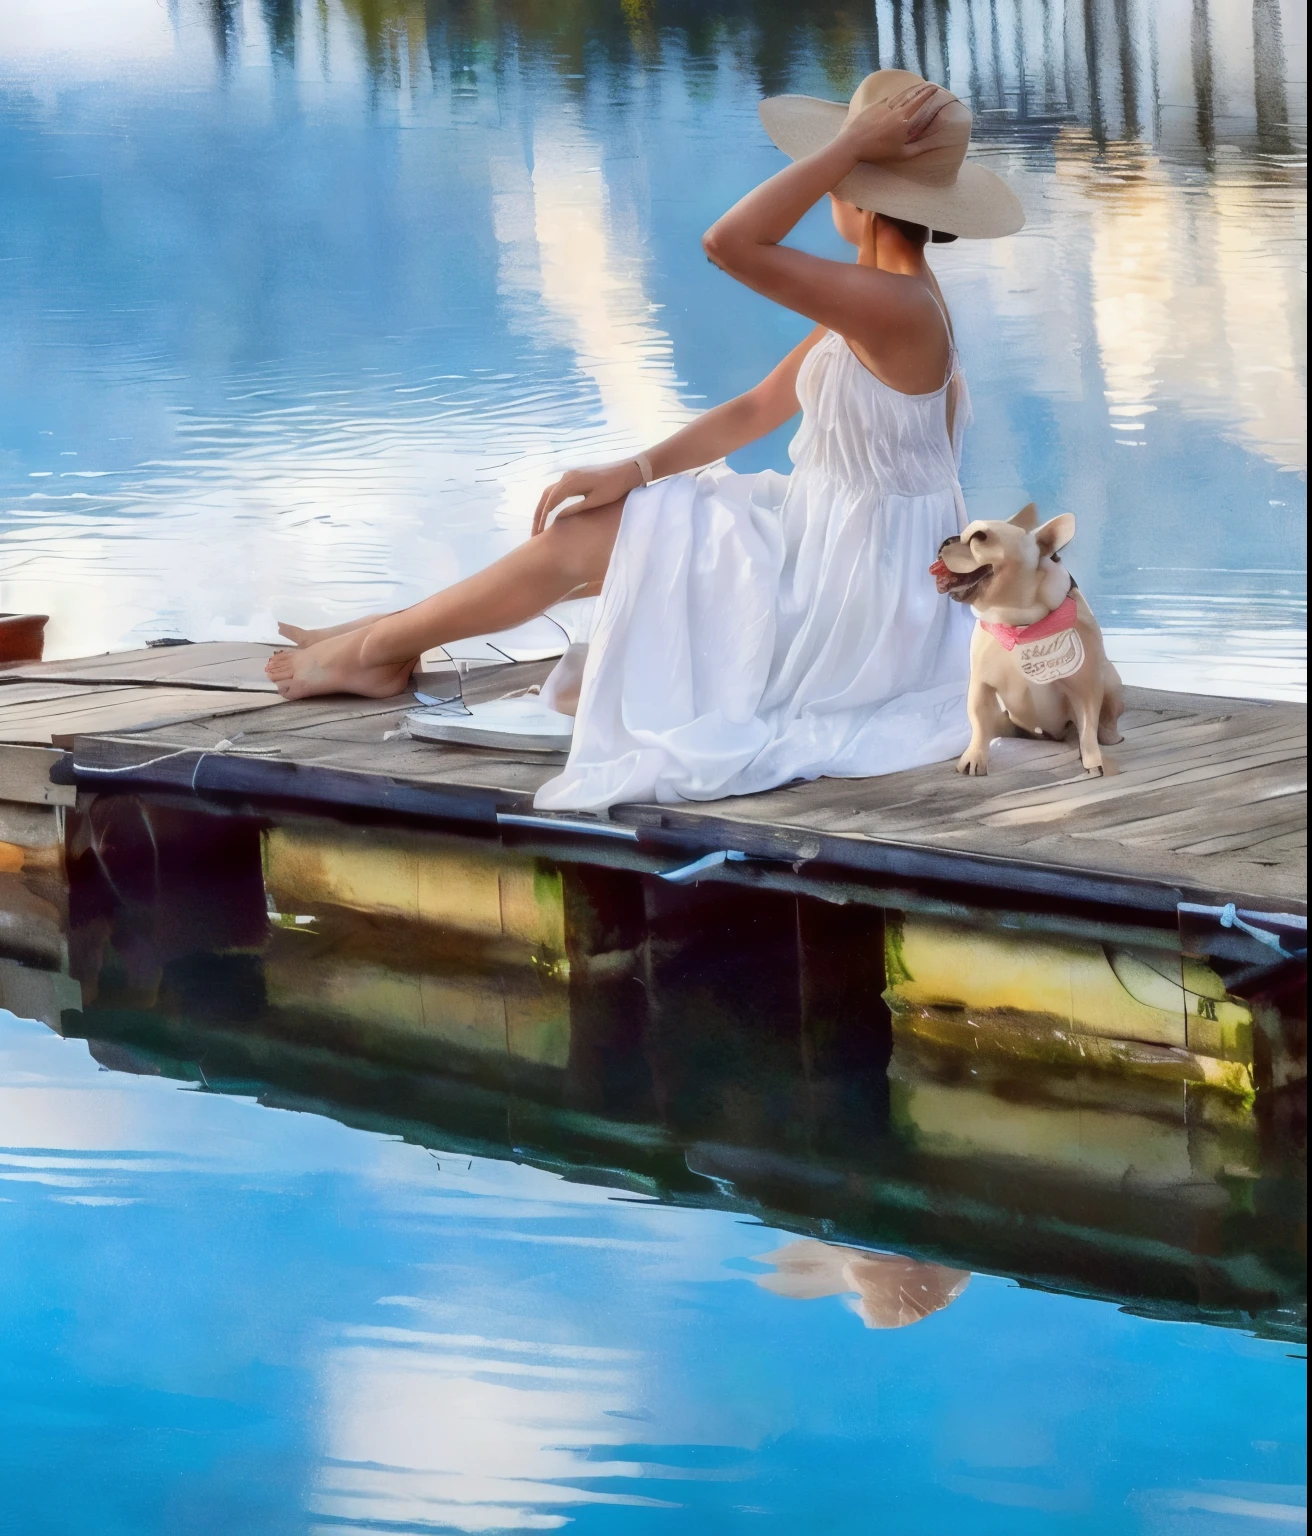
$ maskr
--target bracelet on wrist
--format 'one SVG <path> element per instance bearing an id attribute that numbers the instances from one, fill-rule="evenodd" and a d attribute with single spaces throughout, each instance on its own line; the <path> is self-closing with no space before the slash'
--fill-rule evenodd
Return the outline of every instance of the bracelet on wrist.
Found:
<path id="1" fill-rule="evenodd" d="M 633 461 L 639 469 L 641 486 L 648 486 L 654 477 L 650 459 L 646 453 L 640 453 L 635 456 Z"/>

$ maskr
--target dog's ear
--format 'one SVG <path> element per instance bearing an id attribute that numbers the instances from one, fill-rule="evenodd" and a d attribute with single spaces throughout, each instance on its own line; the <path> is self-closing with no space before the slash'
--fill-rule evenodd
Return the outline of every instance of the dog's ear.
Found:
<path id="1" fill-rule="evenodd" d="M 1026 531 L 1034 531 L 1038 526 L 1038 512 L 1036 504 L 1031 501 L 1009 520 L 1010 524 L 1021 528 Z"/>
<path id="2" fill-rule="evenodd" d="M 1070 542 L 1075 533 L 1075 517 L 1068 513 L 1059 515 L 1036 529 L 1035 536 L 1042 556 L 1051 556 Z"/>

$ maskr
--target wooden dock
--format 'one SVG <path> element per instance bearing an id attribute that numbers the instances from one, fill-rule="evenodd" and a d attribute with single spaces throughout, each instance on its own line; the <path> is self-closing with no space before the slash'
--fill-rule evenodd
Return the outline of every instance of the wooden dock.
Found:
<path id="1" fill-rule="evenodd" d="M 564 759 L 553 755 L 448 747 L 396 737 L 414 696 L 379 702 L 342 697 L 284 703 L 262 676 L 268 645 L 198 644 L 0 668 L 0 799 L 58 804 L 80 790 L 143 788 L 246 800 L 293 802 L 476 826 L 616 852 L 624 842 L 670 861 L 731 850 L 767 867 L 834 871 L 859 880 L 928 882 L 1030 904 L 1056 900 L 1172 915 L 1181 900 L 1305 914 L 1306 707 L 1129 689 L 1118 775 L 1090 780 L 1070 744 L 1014 740 L 996 746 L 988 778 L 965 779 L 948 762 L 872 780 L 823 780 L 711 803 L 619 806 L 608 819 L 536 813 L 531 798 Z M 426 692 L 480 701 L 527 687 L 545 676 L 551 662 L 459 669 L 447 664 L 425 678 Z"/>

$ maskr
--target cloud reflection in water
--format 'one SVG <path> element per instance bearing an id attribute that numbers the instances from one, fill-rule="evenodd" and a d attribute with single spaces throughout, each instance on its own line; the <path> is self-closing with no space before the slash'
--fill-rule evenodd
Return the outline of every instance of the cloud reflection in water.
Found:
<path id="1" fill-rule="evenodd" d="M 611 1480 L 639 1478 L 644 1468 L 628 1461 L 604 1459 L 604 1447 L 623 1445 L 629 1437 L 621 1423 L 607 1431 L 606 1416 L 628 1417 L 636 1406 L 642 1359 L 627 1351 L 436 1333 L 412 1328 L 349 1328 L 326 1365 L 325 1408 L 327 1451 L 313 1512 L 347 1519 L 416 1522 L 462 1531 L 556 1529 L 569 1523 L 568 1506 L 590 1503 L 672 1508 L 668 1503 L 604 1488 Z M 596 1480 L 603 1488 L 579 1488 Z"/>

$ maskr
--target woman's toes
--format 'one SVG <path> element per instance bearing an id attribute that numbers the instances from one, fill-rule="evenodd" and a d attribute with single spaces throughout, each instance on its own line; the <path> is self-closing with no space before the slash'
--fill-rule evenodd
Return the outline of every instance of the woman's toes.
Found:
<path id="1" fill-rule="evenodd" d="M 265 672 L 269 679 L 276 682 L 290 679 L 293 675 L 293 664 L 290 654 L 286 652 L 275 652 L 266 663 Z"/>
<path id="2" fill-rule="evenodd" d="M 303 627 L 281 622 L 277 625 L 278 633 L 299 647 L 304 644 L 308 632 Z"/>

